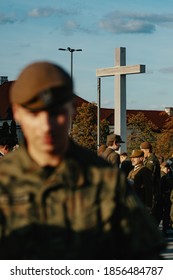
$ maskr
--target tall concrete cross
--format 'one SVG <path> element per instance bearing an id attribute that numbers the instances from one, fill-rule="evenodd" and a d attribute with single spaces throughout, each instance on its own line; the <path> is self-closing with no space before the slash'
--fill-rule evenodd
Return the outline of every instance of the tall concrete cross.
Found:
<path id="1" fill-rule="evenodd" d="M 121 135 L 122 139 L 126 142 L 127 142 L 127 135 L 126 130 L 127 132 L 126 117 L 126 75 L 131 74 L 145 73 L 145 65 L 141 65 L 127 66 L 126 63 L 126 48 L 121 47 L 115 49 L 115 59 L 116 59 L 114 67 L 96 69 L 96 75 L 100 81 L 101 76 L 102 77 L 115 76 L 114 99 L 115 104 L 114 107 L 114 133 L 117 134 Z M 98 94 L 98 111 L 99 113 L 100 109 L 100 91 Z M 127 147 L 127 143 L 121 144 L 123 152 L 124 151 L 126 151 Z M 98 145 L 101 143 L 99 143 L 100 135 L 100 128 L 98 128 Z M 100 126 L 100 120 L 98 120 L 98 127 Z M 98 113 L 99 119 L 100 118 L 100 114 Z M 99 90 L 101 86 L 99 84 Z"/>

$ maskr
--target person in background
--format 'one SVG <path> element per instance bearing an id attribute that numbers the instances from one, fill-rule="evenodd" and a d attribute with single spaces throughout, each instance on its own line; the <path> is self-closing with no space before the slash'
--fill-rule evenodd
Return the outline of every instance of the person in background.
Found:
<path id="1" fill-rule="evenodd" d="M 158 226 L 161 220 L 161 215 L 162 210 L 161 201 L 161 184 L 160 167 L 160 163 L 157 157 L 152 151 L 152 147 L 151 143 L 147 142 L 143 142 L 142 144 L 141 142 L 140 148 L 144 153 L 144 166 L 145 166 L 151 170 L 152 174 L 154 190 L 153 195 L 153 209 L 152 211 L 155 218 L 158 224 Z"/>
<path id="2" fill-rule="evenodd" d="M 111 134 L 107 136 L 107 146 L 106 150 L 102 153 L 102 157 L 113 165 L 117 166 L 118 168 L 120 165 L 120 156 L 118 152 L 121 146 L 121 143 L 126 143 L 121 139 L 121 135 Z"/>
<path id="3" fill-rule="evenodd" d="M 6 136 L 4 136 L 0 138 L 0 159 L 2 158 L 13 149 L 13 145 L 11 140 L 10 137 Z"/>
<path id="4" fill-rule="evenodd" d="M 97 152 L 98 156 L 102 156 L 103 152 L 106 150 L 107 146 L 105 144 L 101 144 L 98 149 Z"/>
<path id="5" fill-rule="evenodd" d="M 173 155 L 171 155 L 171 157 L 166 160 L 166 161 L 169 166 L 170 170 L 168 174 L 169 180 L 171 187 L 170 199 L 171 203 L 170 212 L 170 225 L 173 229 Z"/>
<path id="6" fill-rule="evenodd" d="M 169 229 L 170 225 L 170 219 L 171 201 L 170 196 L 172 187 L 169 175 L 170 169 L 170 168 L 169 164 L 165 161 L 166 162 L 162 162 L 160 166 L 161 170 L 161 196 L 162 214 L 162 230 L 164 234 L 167 234 L 167 230 Z"/>
<path id="7" fill-rule="evenodd" d="M 131 161 L 128 157 L 127 153 L 126 152 L 122 152 L 120 155 L 120 167 L 121 169 L 124 173 L 126 177 L 127 177 L 129 173 L 133 168 L 132 162 Z"/>
<path id="8" fill-rule="evenodd" d="M 170 225 L 173 229 L 173 187 L 171 188 L 170 199 L 171 203 L 170 212 L 170 224 L 172 225 Z"/>
<path id="9" fill-rule="evenodd" d="M 14 145 L 12 151 L 17 151 L 15 150 L 19 149 L 19 144 L 15 144 L 17 145 Z"/>
<path id="10" fill-rule="evenodd" d="M 144 155 L 143 151 L 139 150 L 133 150 L 130 156 L 132 162 L 133 168 L 129 173 L 127 178 L 130 183 L 131 186 L 135 191 L 142 202 L 148 210 L 151 215 L 153 196 L 153 189 L 152 176 L 151 172 L 148 168 L 143 165 Z"/>
<path id="11" fill-rule="evenodd" d="M 162 164 L 164 162 L 164 158 L 165 157 L 161 156 L 156 157 L 158 158 L 160 164 Z"/>
<path id="12" fill-rule="evenodd" d="M 7 155 L 0 163 L 0 259 L 21 260 L 36 259 L 77 260 L 100 259 L 104 260 L 117 259 L 160 259 L 165 243 L 157 228 L 153 223 L 146 210 L 133 191 L 129 190 L 124 175 L 120 170 L 92 152 L 76 144 L 69 136 L 70 121 L 74 110 L 73 103 L 75 97 L 72 78 L 61 66 L 47 61 L 40 61 L 32 63 L 24 68 L 17 79 L 11 87 L 10 96 L 15 120 L 21 125 L 25 140 L 18 150 Z M 113 141 L 121 142 L 121 137 L 114 136 Z"/>

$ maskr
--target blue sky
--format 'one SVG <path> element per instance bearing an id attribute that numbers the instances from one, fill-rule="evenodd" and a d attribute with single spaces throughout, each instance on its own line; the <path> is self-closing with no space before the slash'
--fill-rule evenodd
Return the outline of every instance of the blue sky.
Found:
<path id="1" fill-rule="evenodd" d="M 100 68 L 113 67 L 115 64 L 115 48 L 126 47 L 126 64 L 131 65 L 142 64 L 146 65 L 146 73 L 142 74 L 127 76 L 127 109 L 162 110 L 166 107 L 173 107 L 173 0 L 105 0 L 100 0 L 96 1 L 92 0 L 39 0 L 35 1 L 31 0 L 6 0 L 0 2 L 0 32 L 1 36 L 0 53 L 0 76 L 8 76 L 8 80 L 15 80 L 23 67 L 36 60 L 46 60 L 61 64 L 70 74 L 70 52 L 59 51 L 58 48 L 65 48 L 70 47 L 76 49 L 81 48 L 83 52 L 74 52 L 73 61 L 73 72 L 75 83 L 75 92 L 81 97 L 89 101 L 97 102 L 97 86 L 96 69 Z M 102 79 L 101 107 L 113 108 L 114 104 L 114 79 L 112 76 Z"/>

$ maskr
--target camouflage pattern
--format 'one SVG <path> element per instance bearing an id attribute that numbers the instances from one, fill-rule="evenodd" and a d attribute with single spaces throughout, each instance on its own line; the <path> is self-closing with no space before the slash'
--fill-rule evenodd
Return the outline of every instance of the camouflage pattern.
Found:
<path id="1" fill-rule="evenodd" d="M 130 190 L 127 186 L 124 175 L 120 173 L 119 169 L 111 166 L 105 161 L 93 153 L 82 148 L 71 142 L 69 149 L 62 163 L 56 168 L 47 167 L 41 168 L 28 156 L 25 146 L 21 146 L 18 150 L 7 155 L 0 163 L 0 258 L 3 259 L 159 259 L 161 251 L 165 245 L 155 225 L 137 198 Z"/>

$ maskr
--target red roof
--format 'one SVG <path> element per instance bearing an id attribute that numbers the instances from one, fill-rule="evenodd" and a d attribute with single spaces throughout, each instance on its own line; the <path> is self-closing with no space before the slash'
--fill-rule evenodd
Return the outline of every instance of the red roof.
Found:
<path id="1" fill-rule="evenodd" d="M 153 124 L 155 124 L 158 129 L 164 128 L 163 127 L 166 122 L 170 117 L 165 111 L 155 111 L 151 110 L 153 111 L 147 110 L 127 110 L 127 116 L 128 118 L 129 114 L 135 114 L 140 113 L 144 114 L 144 116 L 148 118 Z"/>
<path id="2" fill-rule="evenodd" d="M 13 82 L 11 81 L 12 82 L 7 81 L 9 82 L 5 82 L 1 85 L 0 86 L 0 119 L 9 119 L 10 116 L 11 116 L 11 112 L 10 115 L 9 117 L 9 110 L 10 112 L 11 110 L 11 108 L 9 98 L 9 91 L 11 86 Z"/>
<path id="3" fill-rule="evenodd" d="M 12 117 L 11 108 L 9 100 L 9 91 L 13 81 L 7 81 L 0 85 L 0 119 L 3 120 L 11 119 Z M 127 119 L 130 113 L 131 114 L 135 114 L 142 113 L 150 120 L 160 129 L 162 128 L 169 116 L 165 111 L 161 111 L 143 110 L 127 110 Z M 110 125 L 114 125 L 114 109 L 105 108 L 101 108 L 100 112 L 101 118 L 101 119 L 105 119 L 109 121 Z M 75 101 L 75 107 L 78 107 L 82 105 L 82 103 L 89 103 L 89 102 L 82 98 L 78 96 L 76 96 Z"/>
<path id="4" fill-rule="evenodd" d="M 76 96 L 74 101 L 75 107 L 75 108 L 79 107 L 84 103 L 89 103 L 89 102 L 82 98 L 78 96 Z"/>

